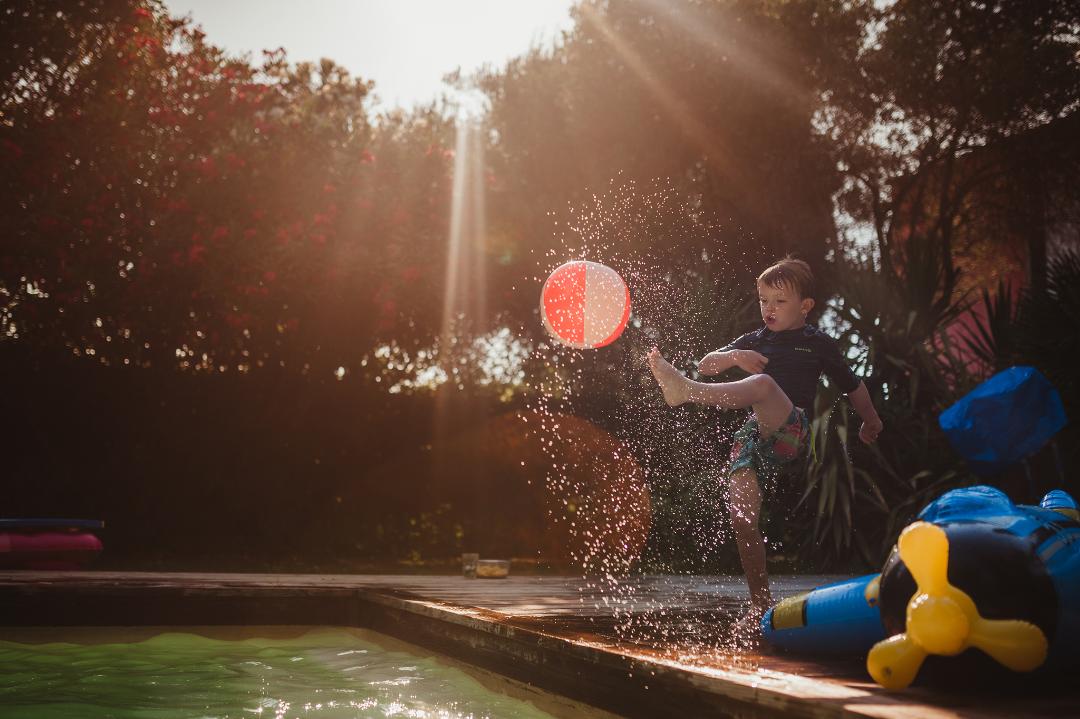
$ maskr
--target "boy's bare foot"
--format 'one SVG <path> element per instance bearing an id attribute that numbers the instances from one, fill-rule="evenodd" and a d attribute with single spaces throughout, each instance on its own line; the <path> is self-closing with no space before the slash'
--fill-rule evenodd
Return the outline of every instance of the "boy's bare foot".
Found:
<path id="1" fill-rule="evenodd" d="M 689 397 L 688 380 L 660 354 L 659 350 L 654 347 L 646 357 L 651 370 L 659 384 L 666 402 L 672 407 L 677 406 L 688 401 Z"/>
<path id="2" fill-rule="evenodd" d="M 732 626 L 731 632 L 734 643 L 740 648 L 751 649 L 759 645 L 761 640 L 761 620 L 767 610 L 756 605 L 751 604 L 747 611 Z"/>

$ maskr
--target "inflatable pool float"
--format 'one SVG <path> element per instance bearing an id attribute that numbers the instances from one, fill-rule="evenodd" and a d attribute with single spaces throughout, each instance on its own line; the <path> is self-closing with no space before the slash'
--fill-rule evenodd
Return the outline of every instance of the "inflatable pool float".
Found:
<path id="1" fill-rule="evenodd" d="M 43 519 L 0 519 L 0 568 L 14 569 L 68 570 L 81 568 L 99 555 L 103 547 L 99 538 L 91 532 L 104 527 L 104 523 L 98 520 L 41 518 Z"/>
<path id="2" fill-rule="evenodd" d="M 1063 669 L 1080 658 L 1080 514 L 1076 501 L 1061 489 L 1048 493 L 1038 506 L 1014 505 L 1002 491 L 984 485 L 950 491 L 925 507 L 916 521 L 902 532 L 881 573 L 830 584 L 778 602 L 762 619 L 763 636 L 776 647 L 797 652 L 867 654 L 867 670 L 880 685 L 894 690 L 911 684 L 927 656 L 956 657 L 974 648 L 1016 673 Z"/>
<path id="3" fill-rule="evenodd" d="M 939 424 L 955 451 L 967 460 L 969 467 L 979 475 L 990 476 L 1022 463 L 1049 443 L 1068 422 L 1060 395 L 1048 379 L 1032 366 L 1014 366 L 1000 372 L 982 382 L 939 415 Z"/>

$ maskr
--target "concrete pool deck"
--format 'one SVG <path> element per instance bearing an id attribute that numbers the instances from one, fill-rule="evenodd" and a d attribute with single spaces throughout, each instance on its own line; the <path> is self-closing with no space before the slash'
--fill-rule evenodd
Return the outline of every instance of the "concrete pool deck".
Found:
<path id="1" fill-rule="evenodd" d="M 1080 715 L 1080 689 L 1074 686 L 1018 692 L 1014 690 L 988 696 L 987 691 L 941 690 L 919 687 L 903 692 L 886 692 L 872 684 L 860 660 L 814 661 L 771 653 L 767 649 L 739 650 L 724 635 L 745 596 L 745 585 L 739 577 L 645 577 L 602 586 L 573 577 L 519 576 L 496 580 L 471 580 L 453 576 L 252 574 L 0 571 L 0 639 L 4 626 L 267 625 L 337 625 L 366 627 L 623 716 L 836 717 L 924 718 L 1061 717 Z M 774 591 L 779 598 L 816 586 L 827 577 L 774 577 Z"/>

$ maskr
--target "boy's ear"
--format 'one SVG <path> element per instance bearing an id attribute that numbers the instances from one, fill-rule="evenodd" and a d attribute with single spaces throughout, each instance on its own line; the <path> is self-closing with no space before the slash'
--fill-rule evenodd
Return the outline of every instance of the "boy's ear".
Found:
<path id="1" fill-rule="evenodd" d="M 804 298 L 801 302 L 801 312 L 804 316 L 808 315 L 815 305 L 814 299 L 810 298 Z"/>

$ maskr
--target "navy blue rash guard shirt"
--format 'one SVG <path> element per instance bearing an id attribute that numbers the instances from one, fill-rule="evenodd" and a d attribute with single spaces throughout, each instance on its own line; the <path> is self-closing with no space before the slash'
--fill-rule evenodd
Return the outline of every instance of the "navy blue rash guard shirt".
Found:
<path id="1" fill-rule="evenodd" d="M 719 351 L 750 350 L 763 354 L 768 360 L 763 373 L 772 377 L 796 407 L 804 408 L 809 416 L 813 415 L 814 400 L 819 379 L 822 373 L 845 394 L 852 392 L 859 386 L 860 380 L 853 372 L 842 355 L 836 341 L 813 325 L 808 324 L 798 328 L 776 332 L 764 327 L 756 331 L 742 335 Z"/>

